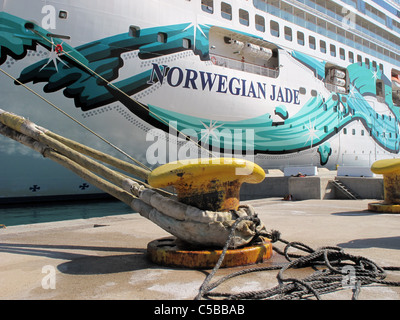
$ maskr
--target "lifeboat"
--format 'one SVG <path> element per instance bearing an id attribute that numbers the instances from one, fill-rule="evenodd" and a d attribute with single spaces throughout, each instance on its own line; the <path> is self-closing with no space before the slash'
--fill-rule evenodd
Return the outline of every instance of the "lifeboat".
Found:
<path id="1" fill-rule="evenodd" d="M 330 83 L 334 85 L 335 89 L 335 92 L 342 93 L 346 93 L 346 75 L 345 71 L 338 69 L 331 69 L 330 72 Z"/>
<path id="2" fill-rule="evenodd" d="M 334 77 L 333 80 L 333 84 L 344 87 L 346 85 L 346 81 L 344 79 L 336 77 Z"/>
<path id="3" fill-rule="evenodd" d="M 333 69 L 333 76 L 340 79 L 344 79 L 346 76 L 345 72 L 341 70 L 337 69 Z"/>
<path id="4" fill-rule="evenodd" d="M 238 40 L 232 40 L 234 39 L 230 40 L 230 44 L 232 48 L 235 52 L 239 52 L 244 48 L 245 44 L 242 42 Z"/>
<path id="5" fill-rule="evenodd" d="M 243 50 L 243 53 L 250 56 L 258 58 L 261 58 L 265 60 L 269 60 L 272 56 L 272 50 L 267 48 L 261 47 L 257 45 L 250 43 L 246 43 L 246 45 Z"/>

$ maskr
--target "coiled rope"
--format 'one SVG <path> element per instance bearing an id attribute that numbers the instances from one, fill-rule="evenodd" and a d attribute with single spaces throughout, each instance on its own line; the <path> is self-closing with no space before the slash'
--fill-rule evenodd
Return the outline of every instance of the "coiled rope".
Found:
<path id="1" fill-rule="evenodd" d="M 392 281 L 386 280 L 387 275 L 385 271 L 400 271 L 400 267 L 381 267 L 368 258 L 354 255 L 344 252 L 342 248 L 334 246 L 323 247 L 316 250 L 300 242 L 289 242 L 281 238 L 279 231 L 273 230 L 269 233 L 261 235 L 270 239 L 272 243 L 280 242 L 286 244 L 282 250 L 275 246 L 273 248 L 275 252 L 285 257 L 288 262 L 278 265 L 253 267 L 232 273 L 210 284 L 211 280 L 215 276 L 223 261 L 232 237 L 239 222 L 244 219 L 257 221 L 257 214 L 239 219 L 232 227 L 229 237 L 218 262 L 201 286 L 195 299 L 206 299 L 249 300 L 266 299 L 283 300 L 308 299 L 313 297 L 320 300 L 322 295 L 346 289 L 353 289 L 352 299 L 357 300 L 363 286 L 374 284 L 399 287 L 400 281 Z M 253 291 L 239 293 L 221 292 L 212 292 L 223 283 L 233 278 L 251 273 L 278 270 L 277 279 L 278 285 L 265 290 Z M 314 269 L 314 273 L 301 279 L 283 276 L 290 269 L 301 269 L 310 268 Z M 288 253 L 292 247 L 308 254 L 303 255 Z"/>

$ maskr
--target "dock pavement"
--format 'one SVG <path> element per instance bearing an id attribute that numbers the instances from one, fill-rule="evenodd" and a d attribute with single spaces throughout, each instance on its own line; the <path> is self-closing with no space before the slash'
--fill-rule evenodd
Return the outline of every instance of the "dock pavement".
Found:
<path id="1" fill-rule="evenodd" d="M 171 235 L 138 214 L 132 214 L 8 227 L 0 230 L 0 300 L 183 300 L 193 300 L 210 270 L 193 270 L 167 267 L 154 264 L 147 257 L 147 243 Z M 367 211 L 368 203 L 377 200 L 320 200 L 284 201 L 279 197 L 241 202 L 253 206 L 267 228 L 281 231 L 281 237 L 289 241 L 302 242 L 311 247 L 338 246 L 349 253 L 366 257 L 380 266 L 400 266 L 400 214 L 378 214 Z M 219 290 L 236 293 L 267 289 L 277 285 L 277 270 L 253 273 L 227 281 Z M 400 300 L 400 288 L 381 285 L 370 285 L 362 288 L 358 298 L 362 300 Z M 352 298 L 352 290 L 347 289 L 320 296 L 327 300 L 347 300 Z M 246 267 L 219 269 L 214 279 L 216 279 Z M 272 265 L 286 261 L 275 252 L 272 258 L 260 265 Z M 387 280 L 400 281 L 400 272 L 387 271 Z M 301 273 L 293 276 L 303 277 Z"/>

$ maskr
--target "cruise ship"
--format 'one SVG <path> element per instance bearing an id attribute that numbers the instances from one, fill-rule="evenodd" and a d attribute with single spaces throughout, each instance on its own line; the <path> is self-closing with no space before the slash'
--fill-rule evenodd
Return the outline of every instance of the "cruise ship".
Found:
<path id="1" fill-rule="evenodd" d="M 0 108 L 18 114 L 54 132 L 128 161 L 126 154 L 133 157 L 149 168 L 180 159 L 222 155 L 249 157 L 266 169 L 284 169 L 288 167 L 367 168 L 378 159 L 399 157 L 400 93 L 400 5 L 394 0 L 164 0 L 56 0 L 0 0 Z M 88 196 L 101 192 L 60 166 L 7 138 L 0 136 L 0 201 L 67 196 Z"/>

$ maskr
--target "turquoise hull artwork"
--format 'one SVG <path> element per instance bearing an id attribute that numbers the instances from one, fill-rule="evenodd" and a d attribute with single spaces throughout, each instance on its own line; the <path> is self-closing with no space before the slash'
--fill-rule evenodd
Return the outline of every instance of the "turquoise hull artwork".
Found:
<path id="1" fill-rule="evenodd" d="M 328 99 L 319 94 L 303 102 L 299 111 L 291 115 L 290 109 L 276 101 L 270 106 L 281 121 L 274 121 L 269 113 L 239 121 L 228 121 L 216 120 L 206 115 L 200 117 L 185 113 L 165 109 L 162 105 L 147 104 L 143 106 L 126 97 L 139 93 L 168 79 L 168 72 L 172 73 L 174 67 L 178 76 L 184 72 L 177 67 L 166 65 L 156 68 L 150 64 L 147 70 L 118 81 L 120 69 L 125 65 L 120 55 L 129 52 L 137 51 L 138 57 L 142 61 L 189 50 L 182 43 L 191 43 L 190 48 L 198 58 L 205 63 L 210 62 L 209 48 L 210 26 L 187 23 L 136 30 L 102 39 L 74 48 L 58 39 L 54 39 L 43 29 L 24 20 L 0 11 L 0 64 L 4 63 L 9 55 L 18 60 L 24 58 L 28 50 L 34 50 L 39 45 L 51 50 L 58 44 L 70 55 L 60 55 L 51 63 L 45 59 L 25 68 L 17 79 L 23 83 L 45 83 L 44 92 L 51 93 L 63 90 L 64 96 L 73 99 L 76 107 L 88 111 L 118 101 L 122 103 L 133 113 L 150 124 L 168 132 L 168 123 L 177 122 L 177 131 L 194 130 L 197 135 L 197 141 L 213 146 L 220 147 L 221 139 L 212 134 L 204 134 L 205 125 L 211 124 L 221 132 L 228 132 L 252 130 L 254 137 L 251 147 L 243 134 L 242 142 L 232 147 L 243 150 L 254 149 L 254 153 L 277 154 L 288 154 L 316 147 L 320 156 L 320 165 L 326 165 L 332 152 L 329 140 L 352 121 L 360 121 L 365 129 L 365 133 L 372 137 L 382 148 L 393 153 L 399 153 L 399 108 L 393 107 L 391 81 L 380 72 L 356 63 L 349 65 L 347 69 L 350 82 L 350 91 L 346 93 L 331 93 Z M 291 57 L 313 71 L 316 78 L 321 82 L 325 79 L 326 62 L 318 60 L 300 52 L 292 51 Z M 386 97 L 384 102 L 394 115 L 384 116 L 375 111 L 367 99 L 376 95 L 376 79 L 384 82 Z M 203 90 L 211 89 L 212 76 L 216 79 L 217 75 L 208 74 L 208 80 L 204 78 L 206 74 L 195 70 L 186 70 L 188 79 L 178 78 L 171 86 L 185 85 L 189 88 L 198 89 L 194 80 L 203 77 Z M 247 96 L 257 99 L 268 98 L 263 84 L 252 84 Z M 300 104 L 297 91 L 293 90 L 289 99 L 295 104 Z M 218 74 L 220 81 L 217 93 L 222 91 L 222 76 Z M 224 89 L 234 95 L 240 94 L 230 87 Z M 245 80 L 236 79 L 237 84 L 244 83 Z"/>

